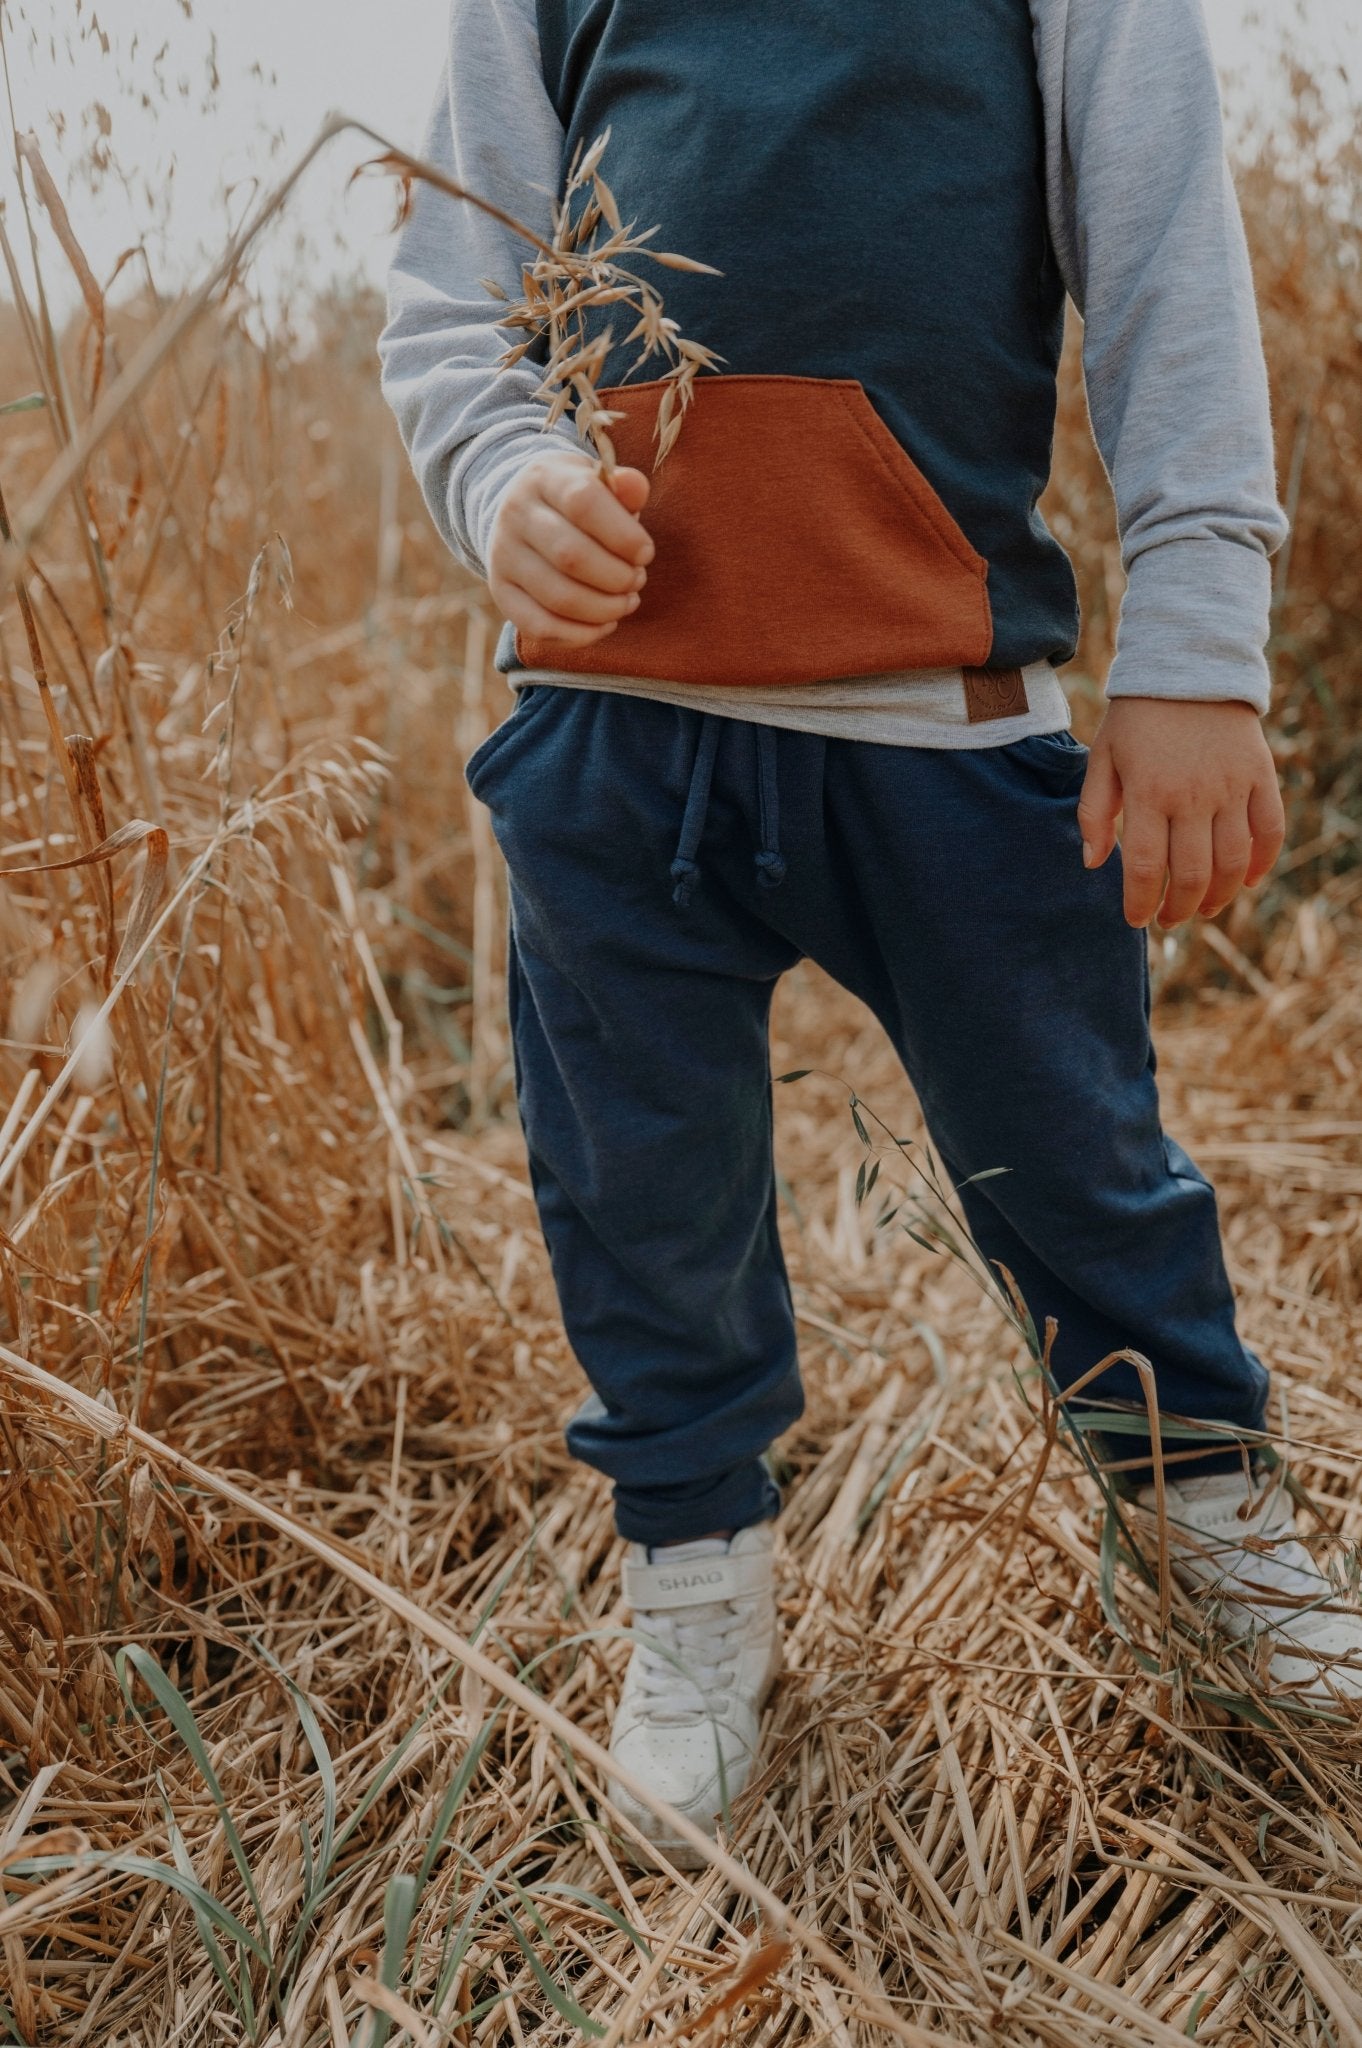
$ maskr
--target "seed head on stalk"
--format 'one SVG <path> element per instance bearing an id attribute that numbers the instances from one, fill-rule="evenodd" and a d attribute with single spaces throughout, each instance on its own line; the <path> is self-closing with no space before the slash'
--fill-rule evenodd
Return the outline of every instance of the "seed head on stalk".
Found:
<path id="1" fill-rule="evenodd" d="M 578 147 L 554 211 L 552 239 L 547 241 L 529 226 L 414 158 L 394 150 L 377 160 L 378 167 L 396 172 L 402 180 L 404 213 L 413 179 L 428 182 L 480 208 L 524 238 L 535 252 L 523 267 L 523 297 L 515 302 L 495 279 L 480 280 L 485 290 L 508 307 L 498 324 L 525 335 L 503 353 L 499 366 L 510 369 L 544 345 L 548 355 L 539 393 L 546 401 L 544 427 L 549 431 L 570 411 L 580 439 L 594 451 L 603 477 L 617 467 L 610 427 L 622 416 L 600 402 L 599 382 L 616 342 L 613 323 L 589 333 L 592 315 L 607 307 L 635 316 L 621 346 L 638 348 L 626 376 L 657 359 L 664 387 L 655 422 L 655 470 L 674 446 L 700 370 L 715 368 L 721 359 L 711 349 L 682 335 L 677 322 L 666 314 L 660 291 L 629 264 L 638 257 L 667 268 L 715 276 L 721 273 L 694 258 L 648 246 L 659 230 L 623 223 L 615 197 L 599 168 L 611 135 L 608 128 L 584 150 Z"/>
<path id="2" fill-rule="evenodd" d="M 647 247 L 657 227 L 638 231 L 635 223 L 623 224 L 613 193 L 599 170 L 611 134 L 608 128 L 584 152 L 578 148 L 556 207 L 552 245 L 524 267 L 525 296 L 504 316 L 503 326 L 525 330 L 527 338 L 510 348 L 501 360 L 507 367 L 521 360 L 542 338 L 548 342 L 548 357 L 541 392 L 548 402 L 549 428 L 571 409 L 579 437 L 595 449 L 603 476 L 615 468 L 615 452 L 608 428 L 621 416 L 599 403 L 598 382 L 615 344 L 613 324 L 588 337 L 589 315 L 598 308 L 617 306 L 636 315 L 622 345 L 638 345 L 628 376 L 660 356 L 665 387 L 657 415 L 655 469 L 674 445 L 700 369 L 714 368 L 720 359 L 711 350 L 681 335 L 677 322 L 666 314 L 660 292 L 626 263 L 641 256 L 665 267 L 718 276 L 719 272 L 695 259 Z M 483 285 L 496 296 L 503 296 L 491 280 Z"/>

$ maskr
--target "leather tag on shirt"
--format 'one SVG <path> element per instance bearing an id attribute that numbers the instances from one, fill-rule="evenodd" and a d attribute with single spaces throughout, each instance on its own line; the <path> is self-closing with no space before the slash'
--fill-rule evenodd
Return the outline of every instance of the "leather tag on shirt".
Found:
<path id="1" fill-rule="evenodd" d="M 1029 709 L 1023 673 L 1019 668 L 1003 669 L 964 667 L 962 673 L 968 724 L 973 724 L 1026 714 Z"/>

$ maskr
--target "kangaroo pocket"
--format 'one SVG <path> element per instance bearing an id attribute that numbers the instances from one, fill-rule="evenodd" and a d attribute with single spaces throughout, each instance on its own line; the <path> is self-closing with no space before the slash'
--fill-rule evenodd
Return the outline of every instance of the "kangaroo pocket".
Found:
<path id="1" fill-rule="evenodd" d="M 939 496 L 876 412 L 859 381 L 771 375 L 702 377 L 678 439 L 656 476 L 644 520 L 657 545 L 641 607 L 600 644 L 580 650 L 522 633 L 517 638 L 517 658 L 527 667 L 619 674 L 698 685 L 759 687 L 922 668 L 987 665 L 993 636 L 985 561 L 970 544 Z M 612 433 L 620 462 L 652 473 L 655 416 L 665 384 L 661 381 L 602 390 L 602 399 L 621 416 Z"/>

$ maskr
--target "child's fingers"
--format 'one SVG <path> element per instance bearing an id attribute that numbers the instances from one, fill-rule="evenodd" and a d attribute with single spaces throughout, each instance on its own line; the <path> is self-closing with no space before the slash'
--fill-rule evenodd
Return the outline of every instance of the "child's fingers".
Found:
<path id="1" fill-rule="evenodd" d="M 1153 918 L 1163 896 L 1169 861 L 1169 822 L 1166 816 L 1150 806 L 1127 805 L 1123 850 L 1124 908 L 1127 922 L 1137 928 L 1145 928 Z"/>
<path id="2" fill-rule="evenodd" d="M 542 608 L 554 616 L 592 625 L 617 620 L 637 607 L 638 591 L 611 592 L 597 589 L 566 575 L 521 540 L 508 547 L 501 568 L 502 579 L 529 593 Z"/>
<path id="3" fill-rule="evenodd" d="M 1253 886 L 1272 869 L 1280 855 L 1285 836 L 1285 813 L 1279 788 L 1274 775 L 1257 782 L 1250 793 L 1248 805 L 1248 824 L 1252 839 L 1252 851 L 1245 877 L 1246 885 Z"/>
<path id="4" fill-rule="evenodd" d="M 1099 740 L 1092 749 L 1078 806 L 1078 819 L 1083 840 L 1085 866 L 1099 868 L 1108 858 L 1115 844 L 1117 820 L 1121 811 L 1122 791 L 1109 748 Z"/>
<path id="5" fill-rule="evenodd" d="M 605 592 L 622 593 L 640 587 L 643 569 L 602 545 L 588 533 L 573 524 L 553 507 L 541 501 L 526 509 L 522 533 L 526 544 L 567 578 Z"/>
<path id="6" fill-rule="evenodd" d="M 616 619 L 595 626 L 553 614 L 530 592 L 508 581 L 503 587 L 500 601 L 506 617 L 518 629 L 539 639 L 555 640 L 565 645 L 583 647 L 591 645 L 615 630 Z"/>
<path id="7" fill-rule="evenodd" d="M 545 467 L 539 495 L 570 524 L 634 566 L 642 566 L 652 559 L 653 543 L 638 519 L 588 465 L 564 462 Z"/>
<path id="8" fill-rule="evenodd" d="M 627 511 L 635 515 L 641 514 L 650 493 L 650 480 L 644 472 L 630 467 L 620 467 L 615 469 L 605 481 L 612 492 Z"/>
<path id="9" fill-rule="evenodd" d="M 1193 916 L 1210 888 L 1213 871 L 1213 835 L 1211 818 L 1201 812 L 1173 817 L 1169 831 L 1168 842 L 1169 885 L 1158 913 L 1160 926 L 1170 928 Z"/>
<path id="10" fill-rule="evenodd" d="M 1199 907 L 1200 915 L 1214 917 L 1232 901 L 1244 884 L 1253 845 L 1246 809 L 1238 811 L 1218 813 L 1212 823 L 1213 865 L 1211 883 Z"/>

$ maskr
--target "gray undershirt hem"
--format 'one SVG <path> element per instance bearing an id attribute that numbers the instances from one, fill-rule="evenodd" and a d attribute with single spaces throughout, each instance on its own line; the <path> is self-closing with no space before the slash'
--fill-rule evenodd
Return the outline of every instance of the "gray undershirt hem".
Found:
<path id="1" fill-rule="evenodd" d="M 1001 746 L 1031 736 L 1066 730 L 1072 725 L 1067 697 L 1051 663 L 1039 662 L 1022 669 L 1028 706 L 1026 714 L 969 722 L 962 671 L 946 669 L 851 678 L 813 684 L 734 690 L 615 675 L 518 668 L 507 677 L 513 688 L 530 684 L 593 690 L 643 698 L 739 720 L 875 744 L 961 750 Z"/>

